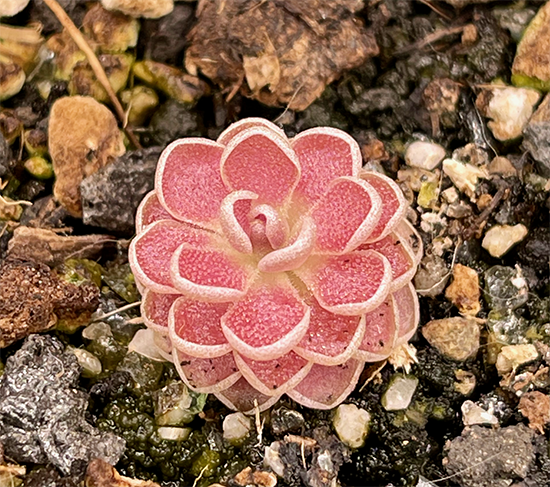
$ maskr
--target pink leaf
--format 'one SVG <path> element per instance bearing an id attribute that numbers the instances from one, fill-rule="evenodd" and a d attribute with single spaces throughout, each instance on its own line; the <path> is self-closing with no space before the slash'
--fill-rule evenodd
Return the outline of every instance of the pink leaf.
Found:
<path id="1" fill-rule="evenodd" d="M 159 201 L 155 191 L 152 191 L 147 194 L 138 207 L 136 214 L 136 233 L 141 233 L 146 226 L 157 221 L 165 219 L 174 219 L 164 208 Z"/>
<path id="2" fill-rule="evenodd" d="M 231 140 L 223 154 L 221 162 L 221 172 L 223 180 L 231 190 L 247 190 L 259 194 L 258 203 L 265 203 L 278 207 L 284 203 L 291 194 L 300 177 L 300 170 L 298 160 L 287 142 L 266 128 L 260 127 L 253 127 L 242 131 Z"/>
<path id="3" fill-rule="evenodd" d="M 208 303 L 180 297 L 171 308 L 168 323 L 171 339 L 175 347 L 185 354 L 201 358 L 210 358 L 222 356 L 230 352 L 231 348 L 227 342 L 221 328 L 221 318 L 226 312 L 228 308 L 228 303 Z"/>
<path id="4" fill-rule="evenodd" d="M 307 376 L 291 391 L 287 393 L 295 401 L 307 407 L 321 409 L 331 409 L 339 404 L 352 392 L 356 385 L 363 368 L 364 363 L 357 360 L 351 359 L 344 364 L 333 366 L 328 366 L 316 364 L 314 365 Z"/>
<path id="5" fill-rule="evenodd" d="M 356 141 L 346 133 L 334 128 L 320 127 L 303 131 L 291 140 L 291 145 L 298 157 L 302 171 L 302 175 L 295 192 L 295 197 L 308 207 L 313 205 L 328 189 L 331 182 L 335 179 L 342 176 L 357 176 L 362 164 L 362 159 L 360 149 Z"/>
<path id="6" fill-rule="evenodd" d="M 396 309 L 396 320 L 398 328 L 398 336 L 396 342 L 396 346 L 406 343 L 415 333 L 420 318 L 419 313 L 419 306 L 417 293 L 411 282 L 392 294 Z"/>
<path id="7" fill-rule="evenodd" d="M 289 229 L 286 219 L 282 218 L 277 210 L 271 206 L 266 204 L 261 204 L 256 206 L 255 206 L 251 212 L 251 218 L 260 219 L 265 222 L 265 231 L 266 237 L 272 249 L 278 249 L 284 245 L 288 237 Z"/>
<path id="8" fill-rule="evenodd" d="M 232 354 L 229 353 L 220 357 L 210 358 L 196 358 L 174 349 L 173 352 L 174 364 L 182 380 L 193 390 L 200 393 L 213 393 L 221 391 L 230 387 L 242 377 L 236 365 Z"/>
<path id="9" fill-rule="evenodd" d="M 257 405 L 260 412 L 267 410 L 279 400 L 279 396 L 268 396 L 260 393 L 243 378 L 240 378 L 238 381 L 228 388 L 220 392 L 215 393 L 215 396 L 230 409 L 241 411 L 247 414 L 254 414 L 256 409 L 255 406 Z"/>
<path id="10" fill-rule="evenodd" d="M 350 359 L 357 350 L 365 332 L 365 317 L 336 315 L 322 308 L 313 298 L 310 304 L 311 314 L 309 327 L 305 335 L 300 342 L 293 350 L 306 359 L 322 365 L 339 365 Z"/>
<path id="11" fill-rule="evenodd" d="M 364 251 L 358 251 L 343 255 L 312 258 L 296 272 L 311 290 L 321 306 L 330 312 L 343 315 L 359 315 L 370 311 L 382 303 L 389 291 L 391 282 L 391 267 L 387 259 L 379 253 L 369 250 Z"/>
<path id="12" fill-rule="evenodd" d="M 169 145 L 163 152 L 158 163 L 155 180 L 155 186 L 158 198 L 162 205 L 174 218 L 204 227 L 214 228 L 215 224 L 213 220 L 218 218 L 221 202 L 229 192 L 222 180 L 219 170 L 219 166 L 223 151 L 223 146 L 207 139 L 197 138 L 179 139 Z"/>
<path id="13" fill-rule="evenodd" d="M 346 253 L 356 248 L 363 243 L 376 225 L 379 219 L 381 210 L 381 201 L 375 190 L 367 183 L 359 179 L 348 177 L 342 177 L 333 181 L 324 195 L 318 200 L 311 213 L 317 228 L 317 239 L 316 248 L 319 253 Z"/>
<path id="14" fill-rule="evenodd" d="M 233 304 L 222 318 L 222 328 L 227 339 L 234 349 L 242 355 L 255 360 L 271 360 L 287 353 L 297 344 L 306 332 L 309 321 L 309 309 L 303 302 L 286 278 L 282 275 L 273 280 L 266 280 L 256 284 L 243 299 Z"/>
<path id="15" fill-rule="evenodd" d="M 242 298 L 245 294 L 252 276 L 252 270 L 243 262 L 239 260 L 239 256 L 231 254 L 216 238 L 212 236 L 208 245 L 203 245 L 201 249 L 183 243 L 174 253 L 171 263 L 171 276 L 174 287 L 187 297 L 204 301 L 221 302 L 228 302 Z"/>
<path id="16" fill-rule="evenodd" d="M 129 249 L 129 261 L 133 272 L 140 283 L 158 293 L 173 294 L 177 293 L 172 283 L 170 272 L 170 263 L 172 256 L 178 247 L 184 242 L 194 245 L 204 244 L 209 238 L 209 234 L 205 231 L 194 228 L 185 223 L 181 223 L 173 220 L 160 220 L 150 225 L 131 242 Z"/>
<path id="17" fill-rule="evenodd" d="M 273 360 L 267 361 L 255 361 L 239 355 L 235 352 L 235 361 L 244 378 L 256 389 L 261 393 L 270 396 L 274 395 L 279 396 L 291 389 L 295 386 L 307 375 L 313 364 L 291 351 L 284 355 Z"/>
<path id="18" fill-rule="evenodd" d="M 250 227 L 249 217 L 252 201 L 257 199 L 257 195 L 249 191 L 241 190 L 230 193 L 222 202 L 220 212 L 220 220 L 222 231 L 229 242 L 238 252 L 249 254 L 253 251 L 252 243 L 250 237 L 251 232 Z"/>
<path id="19" fill-rule="evenodd" d="M 142 297 L 141 311 L 144 322 L 151 329 L 164 335 L 168 334 L 168 318 L 171 307 L 175 300 L 181 296 L 177 294 L 160 294 L 146 289 Z"/>
<path id="20" fill-rule="evenodd" d="M 355 356 L 357 359 L 368 362 L 373 362 L 385 359 L 391 353 L 397 337 L 397 329 L 395 321 L 395 312 L 393 299 L 390 295 L 382 304 L 372 311 L 366 314 L 365 318 L 366 322 L 366 329 L 363 339 Z"/>
<path id="21" fill-rule="evenodd" d="M 300 225 L 300 231 L 295 240 L 291 244 L 286 247 L 270 252 L 261 259 L 258 264 L 258 269 L 263 272 L 269 273 L 289 271 L 299 268 L 307 259 L 313 250 L 315 243 L 315 225 L 311 217 L 305 216 Z"/>
<path id="22" fill-rule="evenodd" d="M 368 182 L 374 188 L 381 199 L 382 205 L 382 209 L 379 221 L 368 237 L 366 241 L 371 242 L 378 240 L 389 234 L 404 217 L 408 205 L 398 185 L 391 179 L 381 174 L 373 172 L 361 171 L 360 178 Z"/>
<path id="23" fill-rule="evenodd" d="M 247 129 L 257 127 L 261 127 L 270 131 L 284 140 L 286 140 L 286 133 L 276 125 L 266 119 L 253 117 L 249 117 L 232 124 L 225 130 L 220 135 L 217 140 L 218 144 L 227 145 L 238 134 Z"/>
<path id="24" fill-rule="evenodd" d="M 400 242 L 399 238 L 395 234 L 391 234 L 373 243 L 360 246 L 360 249 L 373 250 L 378 252 L 388 259 L 392 269 L 392 276 L 391 291 L 394 291 L 404 286 L 414 277 L 417 267 L 411 250 Z"/>

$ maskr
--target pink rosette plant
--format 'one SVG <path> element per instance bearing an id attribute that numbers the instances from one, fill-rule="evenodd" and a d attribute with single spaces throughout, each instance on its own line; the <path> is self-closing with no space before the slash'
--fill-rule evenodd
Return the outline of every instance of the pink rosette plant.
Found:
<path id="1" fill-rule="evenodd" d="M 195 391 L 213 394 L 233 410 L 251 411 L 256 400 L 261 410 L 268 408 L 284 393 L 305 406 L 329 410 L 344 400 L 355 387 L 366 362 L 382 360 L 414 334 L 419 318 L 417 297 L 411 281 L 422 253 L 420 239 L 404 216 L 408 206 L 397 184 L 383 175 L 363 170 L 359 145 L 347 134 L 334 128 L 313 128 L 289 140 L 280 128 L 263 119 L 250 118 L 231 125 L 216 141 L 200 138 L 179 139 L 168 146 L 161 155 L 156 172 L 155 189 L 142 202 L 136 216 L 137 236 L 130 245 L 129 260 L 143 295 L 142 314 L 146 325 L 156 332 L 157 341 L 172 358 L 184 382 Z"/>

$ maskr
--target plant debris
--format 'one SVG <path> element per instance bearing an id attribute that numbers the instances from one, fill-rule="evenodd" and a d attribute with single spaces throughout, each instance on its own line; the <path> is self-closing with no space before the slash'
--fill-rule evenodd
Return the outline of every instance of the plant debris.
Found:
<path id="1" fill-rule="evenodd" d="M 268 105 L 285 106 L 293 110 L 303 110 L 319 97 L 327 85 L 344 71 L 360 65 L 379 51 L 374 37 L 353 14 L 362 4 L 356 0 L 343 0 L 327 3 L 320 0 L 306 3 L 296 0 L 281 2 L 257 2 L 253 0 L 241 2 L 202 2 L 198 22 L 191 33 L 191 45 L 186 52 L 185 65 L 190 73 L 201 72 L 217 83 L 230 94 L 240 91 Z"/>
<path id="2" fill-rule="evenodd" d="M 52 328 L 59 319 L 68 320 L 80 318 L 86 314 L 90 320 L 92 312 L 97 308 L 99 300 L 99 290 L 93 283 L 85 283 L 78 285 L 65 281 L 55 274 L 46 265 L 10 259 L 4 261 L 0 269 L 0 348 L 5 347 L 25 336 Z"/>

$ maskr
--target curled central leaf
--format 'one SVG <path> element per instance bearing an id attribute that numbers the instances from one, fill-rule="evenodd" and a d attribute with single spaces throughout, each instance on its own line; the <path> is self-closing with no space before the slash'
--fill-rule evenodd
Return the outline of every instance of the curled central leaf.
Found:
<path id="1" fill-rule="evenodd" d="M 423 251 L 414 229 L 405 219 L 406 202 L 396 183 L 379 173 L 362 171 L 359 145 L 348 135 L 331 127 L 306 130 L 290 141 L 278 127 L 265 120 L 251 118 L 232 125 L 215 142 L 197 137 L 175 141 L 162 154 L 157 168 L 155 190 L 144 199 L 136 215 L 137 236 L 130 246 L 130 263 L 144 295 L 142 308 L 145 324 L 172 344 L 172 357 L 183 380 L 196 391 L 212 393 L 231 408 L 249 412 L 256 400 L 262 410 L 271 406 L 284 393 L 309 408 L 330 409 L 343 401 L 354 388 L 365 362 L 382 360 L 414 334 L 418 321 L 418 301 L 411 281 Z"/>

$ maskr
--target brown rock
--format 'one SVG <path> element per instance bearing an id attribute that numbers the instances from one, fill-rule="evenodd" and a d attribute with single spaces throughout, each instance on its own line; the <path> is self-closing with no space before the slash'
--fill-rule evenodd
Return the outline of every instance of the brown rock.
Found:
<path id="1" fill-rule="evenodd" d="M 525 85 L 524 77 L 534 78 L 547 87 L 550 82 L 550 2 L 546 2 L 539 10 L 526 29 L 518 45 L 512 68 L 512 83 Z"/>
<path id="2" fill-rule="evenodd" d="M 268 472 L 259 470 L 255 470 L 253 471 L 251 467 L 246 467 L 234 477 L 234 482 L 238 485 L 243 487 L 247 486 L 268 487 L 275 487 L 277 484 L 277 477 L 272 472 Z"/>
<path id="3" fill-rule="evenodd" d="M 461 85 L 458 83 L 448 78 L 437 78 L 426 85 L 422 95 L 425 106 L 428 111 L 437 113 L 440 116 L 446 113 L 452 113 L 456 111 L 460 95 Z"/>
<path id="4" fill-rule="evenodd" d="M 230 92 L 239 91 L 270 106 L 284 106 L 294 110 L 304 110 L 323 92 L 326 86 L 344 71 L 363 64 L 366 59 L 378 53 L 378 47 L 374 37 L 353 14 L 364 6 L 361 0 L 335 0 L 328 2 L 321 0 L 286 0 L 282 2 L 258 2 L 254 0 L 245 0 L 237 2 L 201 2 L 197 24 L 191 33 L 191 46 L 186 50 L 185 66 L 192 75 L 200 71 Z"/>
<path id="5" fill-rule="evenodd" d="M 79 185 L 83 178 L 92 174 L 125 152 L 123 141 L 114 116 L 106 107 L 90 97 L 73 96 L 58 99 L 52 107 L 49 124 L 49 150 L 56 178 L 54 189 L 54 195 L 63 206 L 74 216 L 80 217 L 82 213 Z"/>
<path id="6" fill-rule="evenodd" d="M 476 354 L 479 348 L 480 332 L 478 324 L 473 320 L 460 317 L 455 317 L 438 320 L 433 320 L 427 323 L 422 329 L 422 334 L 431 345 L 439 350 L 444 355 L 454 360 L 462 361 Z"/>
<path id="7" fill-rule="evenodd" d="M 129 478 L 119 475 L 116 469 L 102 459 L 96 458 L 89 463 L 87 469 L 85 483 L 86 487 L 160 487 L 158 483 L 153 482 Z"/>
<path id="8" fill-rule="evenodd" d="M 534 391 L 523 394 L 520 400 L 518 407 L 523 416 L 529 420 L 529 427 L 543 434 L 544 434 L 544 426 L 550 422 L 550 397 L 538 391 Z"/>
<path id="9" fill-rule="evenodd" d="M 459 310 L 461 314 L 469 316 L 476 316 L 481 309 L 480 302 L 480 292 L 478 275 L 476 271 L 466 266 L 460 264 L 456 264 L 453 269 L 453 282 L 447 288 L 445 294 L 446 298 L 452 302 Z"/>
<path id="10" fill-rule="evenodd" d="M 69 319 L 87 312 L 91 314 L 98 306 L 99 294 L 98 288 L 90 283 L 84 283 L 79 286 L 62 280 L 45 265 L 13 259 L 7 259 L 0 269 L 0 348 L 5 347 L 18 340 L 30 334 L 46 330 L 54 326 L 58 318 Z"/>
<path id="11" fill-rule="evenodd" d="M 508 177 L 517 176 L 517 171 L 508 158 L 502 156 L 498 156 L 491 160 L 488 166 L 489 173 L 492 175 L 494 174 L 503 176 L 504 177 Z"/>
<path id="12" fill-rule="evenodd" d="M 81 236 L 63 236 L 47 229 L 21 226 L 16 229 L 8 244 L 8 255 L 13 258 L 31 260 L 54 267 L 62 263 L 69 258 L 82 258 L 95 259 L 107 245 L 111 245 L 116 242 L 111 236 L 98 234 Z"/>

